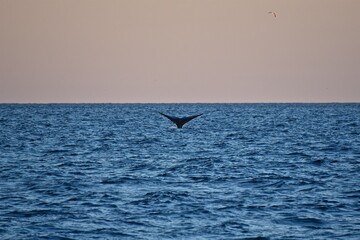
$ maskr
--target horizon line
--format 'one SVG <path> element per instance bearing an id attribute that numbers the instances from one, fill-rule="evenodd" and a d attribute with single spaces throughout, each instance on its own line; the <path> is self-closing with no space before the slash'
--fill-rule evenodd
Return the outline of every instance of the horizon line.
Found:
<path id="1" fill-rule="evenodd" d="M 275 102 L 268 101 L 270 102 L 0 102 L 0 105 L 32 105 L 30 104 L 36 105 L 67 104 L 101 104 L 156 104 L 359 104 L 360 102 L 352 101 L 337 101 L 321 102 L 323 101 L 305 102 L 297 101 L 281 102 L 273 101 Z"/>

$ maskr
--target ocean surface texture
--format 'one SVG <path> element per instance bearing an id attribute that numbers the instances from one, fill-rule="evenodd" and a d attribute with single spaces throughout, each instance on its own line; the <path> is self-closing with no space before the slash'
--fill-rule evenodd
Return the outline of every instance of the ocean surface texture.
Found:
<path id="1" fill-rule="evenodd" d="M 0 239 L 345 239 L 360 239 L 360 104 L 53 104 L 41 105 L 1 104 L 0 109 Z M 205 113 L 180 129 L 158 113 L 160 111 L 170 115 L 183 116 Z"/>

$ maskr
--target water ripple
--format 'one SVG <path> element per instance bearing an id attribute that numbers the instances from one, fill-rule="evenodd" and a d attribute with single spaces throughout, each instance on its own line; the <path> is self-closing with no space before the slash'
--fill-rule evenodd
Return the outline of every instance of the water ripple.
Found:
<path id="1" fill-rule="evenodd" d="M 360 239 L 360 177 L 360 140 L 359 136 L 360 116 L 360 104 L 98 104 L 12 105 L 0 104 L 0 160 L 0 239 L 351 239 Z M 208 113 L 189 123 L 182 129 L 177 129 L 166 119 L 159 115 L 158 111 L 173 112 L 180 115 L 195 114 L 201 112 Z"/>

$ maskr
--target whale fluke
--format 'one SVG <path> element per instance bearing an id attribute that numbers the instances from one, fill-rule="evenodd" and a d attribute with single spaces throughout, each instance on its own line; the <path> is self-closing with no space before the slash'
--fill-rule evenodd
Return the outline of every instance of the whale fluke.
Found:
<path id="1" fill-rule="evenodd" d="M 167 118 L 175 124 L 176 124 L 177 128 L 182 128 L 184 124 L 188 123 L 190 121 L 195 118 L 200 116 L 204 114 L 193 115 L 195 116 L 184 117 L 182 118 L 170 116 L 160 112 L 158 112 L 162 115 Z"/>

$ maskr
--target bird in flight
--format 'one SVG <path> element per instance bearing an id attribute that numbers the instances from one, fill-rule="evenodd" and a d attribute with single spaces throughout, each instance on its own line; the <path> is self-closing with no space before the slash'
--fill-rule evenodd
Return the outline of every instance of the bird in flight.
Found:
<path id="1" fill-rule="evenodd" d="M 276 19 L 277 15 L 275 12 L 271 11 L 270 11 L 267 13 L 272 14 Z"/>

